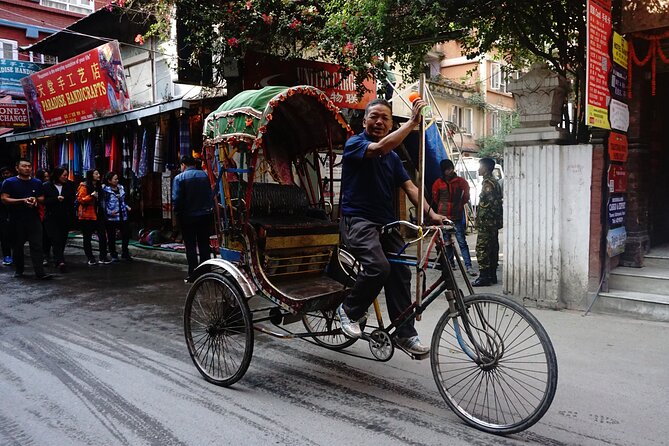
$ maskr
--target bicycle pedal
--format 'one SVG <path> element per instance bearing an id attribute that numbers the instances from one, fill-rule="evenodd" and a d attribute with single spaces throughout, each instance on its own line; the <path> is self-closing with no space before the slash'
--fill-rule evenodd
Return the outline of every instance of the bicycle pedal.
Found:
<path id="1" fill-rule="evenodd" d="M 429 350 L 428 352 L 420 354 L 414 354 L 410 353 L 411 358 L 414 360 L 423 360 L 428 358 L 430 354 Z"/>

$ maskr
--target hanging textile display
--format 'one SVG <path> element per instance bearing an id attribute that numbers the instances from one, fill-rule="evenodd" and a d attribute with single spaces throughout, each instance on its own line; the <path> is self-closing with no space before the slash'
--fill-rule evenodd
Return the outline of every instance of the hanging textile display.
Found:
<path id="1" fill-rule="evenodd" d="M 110 140 L 109 165 L 109 171 L 120 172 L 119 165 L 119 154 L 118 135 L 112 132 Z"/>
<path id="2" fill-rule="evenodd" d="M 84 142 L 83 149 L 82 164 L 82 168 L 84 172 L 92 169 L 93 161 L 93 152 L 92 148 L 93 142 L 91 137 L 87 137 Z"/>
<path id="3" fill-rule="evenodd" d="M 138 137 L 139 129 L 133 132 L 132 145 L 132 171 L 136 177 L 139 173 L 140 151 L 138 145 Z"/>
<path id="4" fill-rule="evenodd" d="M 165 149 L 164 139 L 166 127 L 166 123 L 164 120 L 160 120 L 156 125 L 156 130 L 154 151 L 153 168 L 153 172 L 162 172 L 164 169 L 164 165 L 165 159 L 164 155 Z"/>
<path id="5" fill-rule="evenodd" d="M 147 129 L 144 129 L 142 139 L 141 151 L 140 156 L 137 176 L 140 178 L 144 177 L 148 172 L 148 133 Z"/>
<path id="6" fill-rule="evenodd" d="M 77 175 L 82 177 L 82 154 L 83 146 L 85 139 L 80 134 L 75 140 L 73 156 L 70 162 L 70 172 L 72 176 Z"/>
<path id="7" fill-rule="evenodd" d="M 127 132 L 124 132 L 122 139 L 122 174 L 123 178 L 131 178 L 132 172 L 132 158 L 130 142 L 128 136 Z"/>
<path id="8" fill-rule="evenodd" d="M 64 139 L 60 141 L 59 148 L 59 164 L 62 165 L 66 165 L 70 162 L 69 155 L 67 148 L 67 144 L 65 140 L 66 139 Z"/>
<path id="9" fill-rule="evenodd" d="M 190 145 L 190 125 L 188 116 L 185 115 L 180 118 L 179 145 L 179 150 L 180 156 L 190 155 L 191 150 Z"/>
<path id="10" fill-rule="evenodd" d="M 46 171 L 49 170 L 48 155 L 47 145 L 46 142 L 44 142 L 40 144 L 39 155 L 39 168 Z"/>

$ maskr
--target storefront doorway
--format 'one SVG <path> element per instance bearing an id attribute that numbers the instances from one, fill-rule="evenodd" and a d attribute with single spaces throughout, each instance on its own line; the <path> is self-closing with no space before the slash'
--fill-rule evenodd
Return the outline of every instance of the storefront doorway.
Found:
<path id="1" fill-rule="evenodd" d="M 656 86 L 656 95 L 651 98 L 651 112 L 649 118 L 650 154 L 651 164 L 648 169 L 643 169 L 651 175 L 648 180 L 649 188 L 649 233 L 651 249 L 655 250 L 660 247 L 666 247 L 669 252 L 669 114 L 668 110 L 669 104 L 669 68 L 657 73 Z"/>

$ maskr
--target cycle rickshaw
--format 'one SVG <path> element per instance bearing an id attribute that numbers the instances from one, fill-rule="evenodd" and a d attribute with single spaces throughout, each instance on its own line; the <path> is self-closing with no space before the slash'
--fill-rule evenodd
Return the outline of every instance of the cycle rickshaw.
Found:
<path id="1" fill-rule="evenodd" d="M 332 350 L 342 350 L 357 342 L 368 342 L 373 360 L 388 361 L 396 349 L 393 336 L 398 326 L 419 316 L 435 299 L 446 298 L 449 307 L 435 326 L 429 355 L 436 386 L 449 407 L 465 422 L 481 430 L 498 434 L 521 432 L 539 420 L 551 404 L 557 385 L 557 364 L 553 347 L 543 327 L 527 309 L 503 296 L 473 293 L 458 254 L 455 272 L 444 255 L 452 237 L 450 226 L 419 226 L 401 220 L 385 227 L 384 231 L 401 226 L 417 235 L 400 252 L 388 254 L 391 261 L 413 265 L 419 274 L 432 267 L 440 273 L 432 285 L 423 283 L 419 297 L 397 320 L 384 322 L 378 303 L 374 303 L 375 318 L 367 319 L 362 339 L 350 339 L 342 334 L 334 312 L 354 281 L 358 266 L 354 258 L 339 246 L 339 234 L 333 195 L 335 159 L 352 130 L 326 95 L 313 87 L 299 86 L 246 91 L 228 101 L 206 119 L 205 128 L 209 143 L 205 150 L 220 191 L 220 257 L 201 264 L 194 272 L 184 311 L 184 331 L 191 358 L 201 375 L 214 385 L 229 386 L 238 381 L 248 369 L 253 352 L 255 331 L 283 338 L 305 338 Z M 428 248 L 420 258 L 408 254 L 407 248 L 419 240 L 426 240 Z M 266 304 L 249 306 L 249 299 L 260 295 Z"/>

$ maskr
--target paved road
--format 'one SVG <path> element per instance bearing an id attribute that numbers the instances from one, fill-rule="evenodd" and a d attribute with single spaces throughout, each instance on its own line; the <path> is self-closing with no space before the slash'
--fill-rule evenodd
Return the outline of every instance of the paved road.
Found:
<path id="1" fill-rule="evenodd" d="M 253 361 L 245 377 L 230 390 L 205 383 L 191 363 L 182 335 L 182 308 L 187 288 L 180 280 L 184 275 L 183 267 L 142 261 L 87 268 L 82 255 L 74 259 L 80 266 L 50 282 L 12 278 L 10 268 L 0 268 L 0 445 L 175 445 L 179 444 L 254 445 L 280 444 L 303 445 L 402 445 L 663 445 L 669 437 L 666 404 L 669 381 L 669 326 L 601 316 L 584 318 L 577 313 L 535 311 L 554 340 L 560 364 L 560 380 L 555 401 L 545 418 L 527 432 L 509 437 L 496 437 L 468 428 L 445 406 L 434 385 L 428 361 L 412 361 L 399 353 L 385 365 L 324 350 L 302 341 L 283 341 L 257 334 Z M 418 327 L 427 340 L 441 309 L 438 303 Z M 359 342 L 351 351 L 366 354 L 367 348 Z"/>

